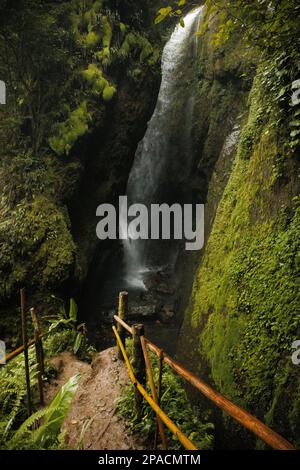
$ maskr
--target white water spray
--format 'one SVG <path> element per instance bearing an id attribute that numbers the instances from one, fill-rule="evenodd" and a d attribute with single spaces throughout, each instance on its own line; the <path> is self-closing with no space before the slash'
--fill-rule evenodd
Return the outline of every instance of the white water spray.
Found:
<path id="1" fill-rule="evenodd" d="M 148 206 L 152 203 L 162 203 L 178 194 L 184 186 L 191 171 L 192 159 L 192 137 L 193 115 L 195 104 L 195 97 L 196 63 L 198 48 L 198 40 L 194 33 L 198 30 L 202 6 L 187 14 L 184 19 L 185 27 L 177 25 L 170 39 L 164 49 L 162 59 L 162 80 L 156 107 L 147 129 L 146 133 L 137 150 L 127 186 L 127 194 L 130 204 L 137 203 L 142 203 Z M 120 231 L 124 239 L 124 251 L 126 266 L 126 280 L 132 287 L 143 288 L 143 273 L 159 263 L 148 262 L 155 249 L 152 241 L 131 240 L 130 235 L 126 233 L 127 228 L 126 221 L 121 219 Z M 163 262 L 170 262 L 170 256 L 163 260 L 161 254 L 166 250 L 162 249 L 157 255 L 158 260 Z"/>

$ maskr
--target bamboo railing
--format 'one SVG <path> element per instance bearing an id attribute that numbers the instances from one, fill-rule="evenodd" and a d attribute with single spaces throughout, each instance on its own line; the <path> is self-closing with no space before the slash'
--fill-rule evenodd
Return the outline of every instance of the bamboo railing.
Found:
<path id="1" fill-rule="evenodd" d="M 11 360 L 19 355 L 23 352 L 25 347 L 27 347 L 27 348 L 33 345 L 34 345 L 35 340 L 32 337 L 26 344 L 21 346 L 15 350 L 7 354 L 4 359 L 5 363 L 9 362 Z"/>
<path id="2" fill-rule="evenodd" d="M 37 338 L 32 338 L 28 340 L 25 345 L 23 344 L 19 347 L 13 351 L 7 354 L 4 359 L 5 363 L 9 362 L 10 361 L 19 355 L 25 351 L 23 350 L 27 347 L 28 348 L 36 344 L 36 342 Z M 46 333 L 40 333 L 38 336 L 39 339 L 45 338 L 47 337 L 49 333 L 48 332 Z"/>
<path id="3" fill-rule="evenodd" d="M 132 382 L 137 389 L 140 393 L 146 400 L 159 417 L 161 421 L 165 423 L 168 428 L 176 435 L 185 448 L 189 450 L 198 450 L 195 446 L 180 430 L 166 414 L 150 396 L 146 391 L 144 387 L 138 382 L 135 376 L 124 346 L 117 331 L 113 325 L 113 330 L 115 334 L 117 339 L 118 345 L 123 355 L 127 368 L 129 376 Z"/>
<path id="4" fill-rule="evenodd" d="M 44 403 L 43 376 L 45 372 L 44 363 L 44 355 L 42 338 L 47 336 L 50 333 L 41 333 L 39 318 L 37 313 L 33 307 L 30 311 L 34 329 L 34 337 L 28 340 L 27 335 L 26 307 L 25 294 L 25 289 L 20 289 L 20 308 L 21 314 L 22 340 L 23 344 L 15 350 L 7 354 L 4 358 L 4 365 L 24 352 L 24 363 L 26 383 L 27 413 L 29 417 L 32 413 L 31 387 L 30 382 L 30 374 L 28 350 L 31 346 L 35 345 L 37 367 L 38 371 L 38 384 L 40 403 L 42 406 Z"/>
<path id="5" fill-rule="evenodd" d="M 172 430 L 170 426 L 166 423 L 163 412 L 157 403 L 157 394 L 160 398 L 161 390 L 161 377 L 158 383 L 159 391 L 156 393 L 153 389 L 153 383 L 151 365 L 146 352 L 147 348 L 159 357 L 160 360 L 171 367 L 176 373 L 187 381 L 217 406 L 245 428 L 249 430 L 272 448 L 278 450 L 295 450 L 294 446 L 288 441 L 241 407 L 235 404 L 214 389 L 171 357 L 161 349 L 143 336 L 140 338 L 144 355 L 145 366 L 148 374 L 152 396 L 152 402 L 150 403 L 149 398 L 141 390 L 141 386 L 130 372 L 129 374 L 132 381 L 136 387 L 152 407 L 156 413 L 158 418 L 158 423 L 162 421 Z M 118 325 L 118 332 L 122 328 L 123 337 L 125 331 L 132 335 L 134 334 L 134 327 L 129 326 L 125 321 L 126 316 L 123 309 L 121 318 L 115 314 L 114 318 Z M 126 351 L 120 336 L 117 332 L 115 327 L 112 327 L 117 338 L 118 347 L 122 350 L 125 361 L 128 369 L 128 357 L 125 358 Z M 122 305 L 122 297 L 126 295 L 126 306 L 127 304 L 127 293 L 121 292 L 119 296 L 119 306 Z M 158 425 L 159 429 L 162 425 Z"/>
<path id="6" fill-rule="evenodd" d="M 295 450 L 293 445 L 254 416 L 219 393 L 201 379 L 191 372 L 144 336 L 144 328 L 142 324 L 130 326 L 125 322 L 128 308 L 128 293 L 122 291 L 119 295 L 118 314 L 113 317 L 117 324 L 117 328 L 113 325 L 113 331 L 117 339 L 118 355 L 119 359 L 124 360 L 127 368 L 128 374 L 135 388 L 135 398 L 138 415 L 141 419 L 141 411 L 142 405 L 141 398 L 146 400 L 157 415 L 157 425 L 154 448 L 157 449 L 158 433 L 160 434 L 163 449 L 167 449 L 167 439 L 163 425 L 168 427 L 187 450 L 198 450 L 188 437 L 184 435 L 174 422 L 170 419 L 160 406 L 160 402 L 162 390 L 162 363 L 169 365 L 177 374 L 183 378 L 226 413 L 272 448 L 278 450 Z M 25 292 L 21 289 L 21 307 L 22 319 L 23 345 L 6 355 L 5 359 L 6 363 L 24 352 L 25 371 L 28 369 L 28 348 L 35 344 L 39 375 L 39 387 L 41 404 L 43 404 L 43 391 L 42 376 L 44 372 L 44 364 L 42 340 L 48 333 L 41 334 L 37 313 L 31 308 L 31 314 L 34 326 L 34 338 L 28 340 L 27 335 L 25 317 Z M 148 353 L 148 349 L 158 356 L 159 362 L 158 380 L 157 387 L 155 387 L 151 363 Z M 133 336 L 133 363 L 130 362 L 124 345 L 127 332 Z M 31 412 L 31 402 L 30 383 L 28 379 L 27 402 L 29 415 Z M 145 390 L 146 381 L 147 374 L 152 397 Z"/>

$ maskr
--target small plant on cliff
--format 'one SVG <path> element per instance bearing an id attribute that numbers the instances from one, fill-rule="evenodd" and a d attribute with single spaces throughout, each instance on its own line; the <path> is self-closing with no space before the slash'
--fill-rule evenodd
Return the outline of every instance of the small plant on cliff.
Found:
<path id="1" fill-rule="evenodd" d="M 86 134 L 89 128 L 89 124 L 91 121 L 91 115 L 88 109 L 87 103 L 84 99 L 76 109 L 69 111 L 67 119 L 63 122 L 55 126 L 56 131 L 55 136 L 51 137 L 49 141 L 50 146 L 54 152 L 58 155 L 68 154 L 78 139 Z"/>
<path id="2" fill-rule="evenodd" d="M 45 342 L 45 346 L 51 356 L 66 350 L 70 350 L 81 359 L 91 361 L 91 354 L 94 350 L 91 346 L 87 344 L 85 323 L 77 324 L 77 313 L 78 309 L 75 300 L 71 298 L 70 303 L 69 312 L 66 312 L 63 301 L 61 301 L 61 306 L 57 315 L 50 320 L 49 335 Z"/>

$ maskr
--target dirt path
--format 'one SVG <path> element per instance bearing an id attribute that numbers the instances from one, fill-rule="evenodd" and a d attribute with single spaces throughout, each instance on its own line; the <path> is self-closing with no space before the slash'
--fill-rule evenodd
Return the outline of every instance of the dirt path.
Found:
<path id="1" fill-rule="evenodd" d="M 81 377 L 78 389 L 73 399 L 69 413 L 63 426 L 66 444 L 72 448 L 77 448 L 80 440 L 80 436 L 83 425 L 92 420 L 84 435 L 83 448 L 87 450 L 116 450 L 145 449 L 144 442 L 129 434 L 125 421 L 117 414 L 117 401 L 120 396 L 122 386 L 129 383 L 125 365 L 117 359 L 116 348 L 109 348 L 98 354 L 91 365 L 80 361 L 70 353 L 66 352 L 61 354 L 51 361 L 59 370 L 58 378 L 46 389 L 46 396 L 47 402 L 51 400 L 59 388 L 73 375 L 80 373 Z"/>

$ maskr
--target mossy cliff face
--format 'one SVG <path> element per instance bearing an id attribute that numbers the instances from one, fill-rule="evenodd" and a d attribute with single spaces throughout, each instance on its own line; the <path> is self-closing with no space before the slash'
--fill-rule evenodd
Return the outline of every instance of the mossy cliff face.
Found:
<path id="1" fill-rule="evenodd" d="M 205 203 L 205 239 L 208 238 L 219 202 L 229 178 L 241 127 L 247 116 L 247 99 L 251 86 L 251 77 L 255 69 L 253 54 L 243 47 L 241 38 L 235 35 L 225 44 L 217 45 L 214 40 L 214 36 L 219 24 L 219 19 L 205 8 L 200 24 L 199 48 L 198 77 L 193 133 L 194 147 L 193 152 L 195 156 L 193 175 L 191 179 L 191 189 L 195 201 Z M 182 317 L 191 294 L 191 288 L 196 269 L 199 264 L 199 253 L 182 251 L 180 255 L 176 267 L 182 288 L 177 300 L 178 308 Z M 243 77 L 250 75 L 246 81 Z"/>
<path id="2" fill-rule="evenodd" d="M 299 397 L 300 383 L 299 368 L 291 363 L 292 342 L 300 337 L 299 252 L 300 244 L 299 167 L 294 157 L 285 151 L 286 133 L 279 125 L 279 109 L 271 102 L 270 83 L 266 79 L 268 65 L 258 67 L 248 101 L 248 107 L 242 105 L 241 132 L 236 151 L 227 160 L 228 177 L 221 178 L 219 191 L 215 186 L 224 166 L 224 158 L 219 157 L 214 176 L 210 181 L 206 211 L 208 227 L 205 249 L 198 259 L 192 290 L 185 313 L 180 342 L 181 359 L 222 393 L 235 402 L 240 404 L 298 446 L 300 445 L 297 427 L 300 417 Z M 233 115 L 228 99 L 235 87 L 225 86 L 223 98 L 227 105 L 213 109 L 217 120 L 228 119 Z M 212 164 L 207 151 L 211 141 L 208 131 L 208 138 L 202 140 L 202 158 L 199 167 L 208 167 Z M 201 55 L 209 62 L 209 50 L 204 44 Z M 232 429 L 232 420 L 224 418 L 223 424 L 227 430 Z M 199 117 L 200 131 L 203 132 L 203 118 Z M 233 54 L 240 59 L 240 53 L 236 49 Z M 205 85 L 200 77 L 200 87 Z M 211 127 L 211 114 L 208 123 Z M 215 153 L 220 154 L 217 146 Z"/>
<path id="3" fill-rule="evenodd" d="M 96 249 L 100 260 L 102 249 L 106 250 L 107 244 L 99 241 L 96 236 L 96 225 L 99 220 L 96 216 L 96 208 L 104 202 L 112 203 L 118 206 L 118 196 L 126 193 L 126 186 L 128 177 L 138 143 L 145 133 L 147 124 L 154 109 L 160 82 L 160 67 L 158 62 L 157 67 L 146 70 L 140 69 L 139 76 L 134 78 L 126 76 L 120 79 L 118 96 L 107 111 L 106 118 L 90 137 L 85 152 L 88 156 L 85 161 L 83 174 L 79 188 L 75 193 L 71 205 L 71 218 L 74 238 L 77 245 L 77 260 L 75 276 L 76 280 L 80 282 L 86 278 L 90 266 L 93 260 Z"/>
<path id="4" fill-rule="evenodd" d="M 238 35 L 234 35 L 224 44 L 219 45 L 213 37 L 219 23 L 218 18 L 210 17 L 209 11 L 204 10 L 204 14 L 201 23 L 199 41 L 199 55 L 198 74 L 199 78 L 197 94 L 197 113 L 194 131 L 197 149 L 197 159 L 196 163 L 198 173 L 201 179 L 202 200 L 206 198 L 207 186 L 223 147 L 225 140 L 232 131 L 235 125 L 240 124 L 246 105 L 247 95 L 251 86 L 251 81 L 255 67 L 253 53 L 246 48 Z"/>

